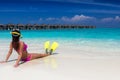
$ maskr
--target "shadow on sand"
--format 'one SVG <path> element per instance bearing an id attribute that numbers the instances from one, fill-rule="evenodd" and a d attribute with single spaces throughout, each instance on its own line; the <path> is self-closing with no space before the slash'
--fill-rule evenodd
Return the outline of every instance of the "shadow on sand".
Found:
<path id="1" fill-rule="evenodd" d="M 41 60 L 43 58 L 43 62 L 50 65 L 52 65 L 52 67 L 55 67 L 57 62 L 55 58 L 54 57 L 42 57 Z M 39 64 L 39 62 L 37 61 L 33 61 L 35 60 L 37 59 L 34 59 L 34 60 L 30 60 L 32 61 L 32 65 L 36 63 Z M 26 61 L 20 61 L 19 65 L 20 63 L 20 65 L 26 63 L 31 61 L 24 62 Z M 16 61 L 18 59 L 15 59 L 7 61 L 8 62 Z M 60 53 L 54 53 L 51 55 L 56 55 Z M 38 59 L 40 59 L 39 57 Z M 51 63 L 52 63 L 53 64 L 51 64 Z"/>
<path id="2" fill-rule="evenodd" d="M 16 61 L 18 59 L 15 59 L 7 61 L 8 62 Z"/>

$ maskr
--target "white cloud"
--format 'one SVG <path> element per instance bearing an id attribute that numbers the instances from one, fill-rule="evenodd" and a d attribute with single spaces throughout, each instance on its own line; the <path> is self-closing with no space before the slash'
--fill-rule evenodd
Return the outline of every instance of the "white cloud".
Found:
<path id="1" fill-rule="evenodd" d="M 83 21 L 94 20 L 96 18 L 92 17 L 83 15 L 76 15 L 72 17 L 71 18 L 67 17 L 64 16 L 60 18 L 56 18 L 52 17 L 46 18 L 46 21 L 50 21 L 57 20 L 67 22 L 76 22 Z"/>
<path id="2" fill-rule="evenodd" d="M 116 15 L 115 20 L 120 21 L 120 17 L 118 15 L 117 17 Z"/>
<path id="3" fill-rule="evenodd" d="M 120 21 L 120 17 L 118 16 L 113 17 L 115 18 L 111 17 L 101 19 L 102 22 L 112 22 L 115 21 L 113 22 Z"/>
<path id="4" fill-rule="evenodd" d="M 86 21 L 90 22 L 88 21 L 95 22 L 104 22 L 102 23 L 106 22 L 119 21 L 120 21 L 120 16 L 110 17 L 108 17 L 100 19 L 94 17 L 82 15 L 76 15 L 72 17 L 66 17 L 64 16 L 60 18 L 52 17 L 47 18 L 43 20 L 44 19 L 40 18 L 39 21 L 55 21 L 68 22 L 74 23 L 75 22 L 88 22 Z"/>
<path id="5" fill-rule="evenodd" d="M 58 20 L 58 18 L 57 18 L 50 17 L 46 19 L 47 21 Z"/>
<path id="6" fill-rule="evenodd" d="M 107 4 L 103 3 L 96 2 L 93 0 L 42 0 L 45 1 L 52 1 L 59 2 L 63 2 L 76 3 L 88 4 L 95 5 L 106 6 L 115 7 L 119 7 L 120 9 L 120 6 L 118 5 L 113 4 L 109 3 L 105 3 Z"/>
<path id="7" fill-rule="evenodd" d="M 113 18 L 109 17 L 110 18 L 104 18 L 100 20 L 103 22 L 110 22 L 114 20 Z"/>
<path id="8" fill-rule="evenodd" d="M 39 21 L 42 21 L 44 19 L 40 18 Z"/>
<path id="9" fill-rule="evenodd" d="M 71 20 L 67 17 L 62 17 L 61 20 L 64 21 L 69 21 Z"/>
<path id="10" fill-rule="evenodd" d="M 95 13 L 99 13 L 112 14 L 120 14 L 120 11 L 118 10 L 112 10 L 100 9 L 102 10 L 94 9 L 88 9 L 90 10 L 86 9 L 81 9 L 79 10 L 74 10 L 74 12 L 80 12 L 82 10 L 84 12 Z M 72 13 L 72 10 L 71 11 Z"/>
<path id="11" fill-rule="evenodd" d="M 70 18 L 66 17 L 62 17 L 61 20 L 66 21 L 73 22 L 84 21 L 88 20 L 86 21 L 91 20 L 95 20 L 95 18 L 93 17 L 82 15 L 76 15 Z"/>
<path id="12" fill-rule="evenodd" d="M 70 19 L 73 21 L 78 21 L 87 20 L 91 20 L 95 18 L 87 16 L 81 15 L 76 15 Z"/>
<path id="13" fill-rule="evenodd" d="M 44 19 L 40 18 L 39 21 L 40 22 L 44 23 L 48 24 L 46 23 L 51 24 L 74 24 L 89 25 L 103 26 L 107 27 L 114 26 L 116 26 L 114 27 L 119 26 L 120 22 L 120 16 L 110 17 L 108 17 L 100 19 L 95 17 L 82 15 L 75 15 L 72 17 L 66 17 L 68 16 L 64 17 L 66 16 L 60 17 L 62 18 L 51 17 Z"/>

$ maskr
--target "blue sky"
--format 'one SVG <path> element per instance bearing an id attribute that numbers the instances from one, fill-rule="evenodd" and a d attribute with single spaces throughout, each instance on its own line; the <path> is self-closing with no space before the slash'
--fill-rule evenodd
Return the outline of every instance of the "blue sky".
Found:
<path id="1" fill-rule="evenodd" d="M 84 25 L 94 25 L 98 27 L 116 27 L 114 28 L 120 27 L 120 1 L 118 0 L 4 0 L 0 2 L 0 24 L 6 24 L 10 23 L 17 24 L 28 24 L 26 23 L 35 24 L 72 24 L 79 25 L 77 24 Z"/>

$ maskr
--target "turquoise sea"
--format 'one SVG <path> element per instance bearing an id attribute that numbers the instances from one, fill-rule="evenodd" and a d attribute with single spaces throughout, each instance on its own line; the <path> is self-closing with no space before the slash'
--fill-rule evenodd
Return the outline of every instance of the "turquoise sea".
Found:
<path id="1" fill-rule="evenodd" d="M 111 51 L 120 52 L 120 28 L 97 28 L 93 29 L 73 29 L 57 30 L 22 30 L 21 32 L 23 36 L 24 37 L 20 39 L 24 41 L 28 44 L 33 45 L 31 44 L 38 45 L 43 44 L 45 41 L 50 40 L 51 42 L 56 41 L 58 42 L 60 46 L 58 47 L 68 47 L 69 49 L 74 47 L 75 48 L 79 50 L 83 49 L 83 48 L 88 50 L 88 48 L 94 50 L 94 49 L 98 49 L 102 51 L 107 50 Z M 11 38 L 10 31 L 0 31 L 0 48 L 6 47 L 9 43 L 11 40 Z"/>

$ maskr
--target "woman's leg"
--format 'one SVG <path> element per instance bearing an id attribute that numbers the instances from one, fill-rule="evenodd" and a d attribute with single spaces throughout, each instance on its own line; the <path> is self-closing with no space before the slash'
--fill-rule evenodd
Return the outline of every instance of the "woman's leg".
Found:
<path id="1" fill-rule="evenodd" d="M 31 55 L 30 61 L 31 60 L 44 57 L 49 56 L 49 54 L 43 54 L 33 53 L 29 53 L 29 55 Z"/>

